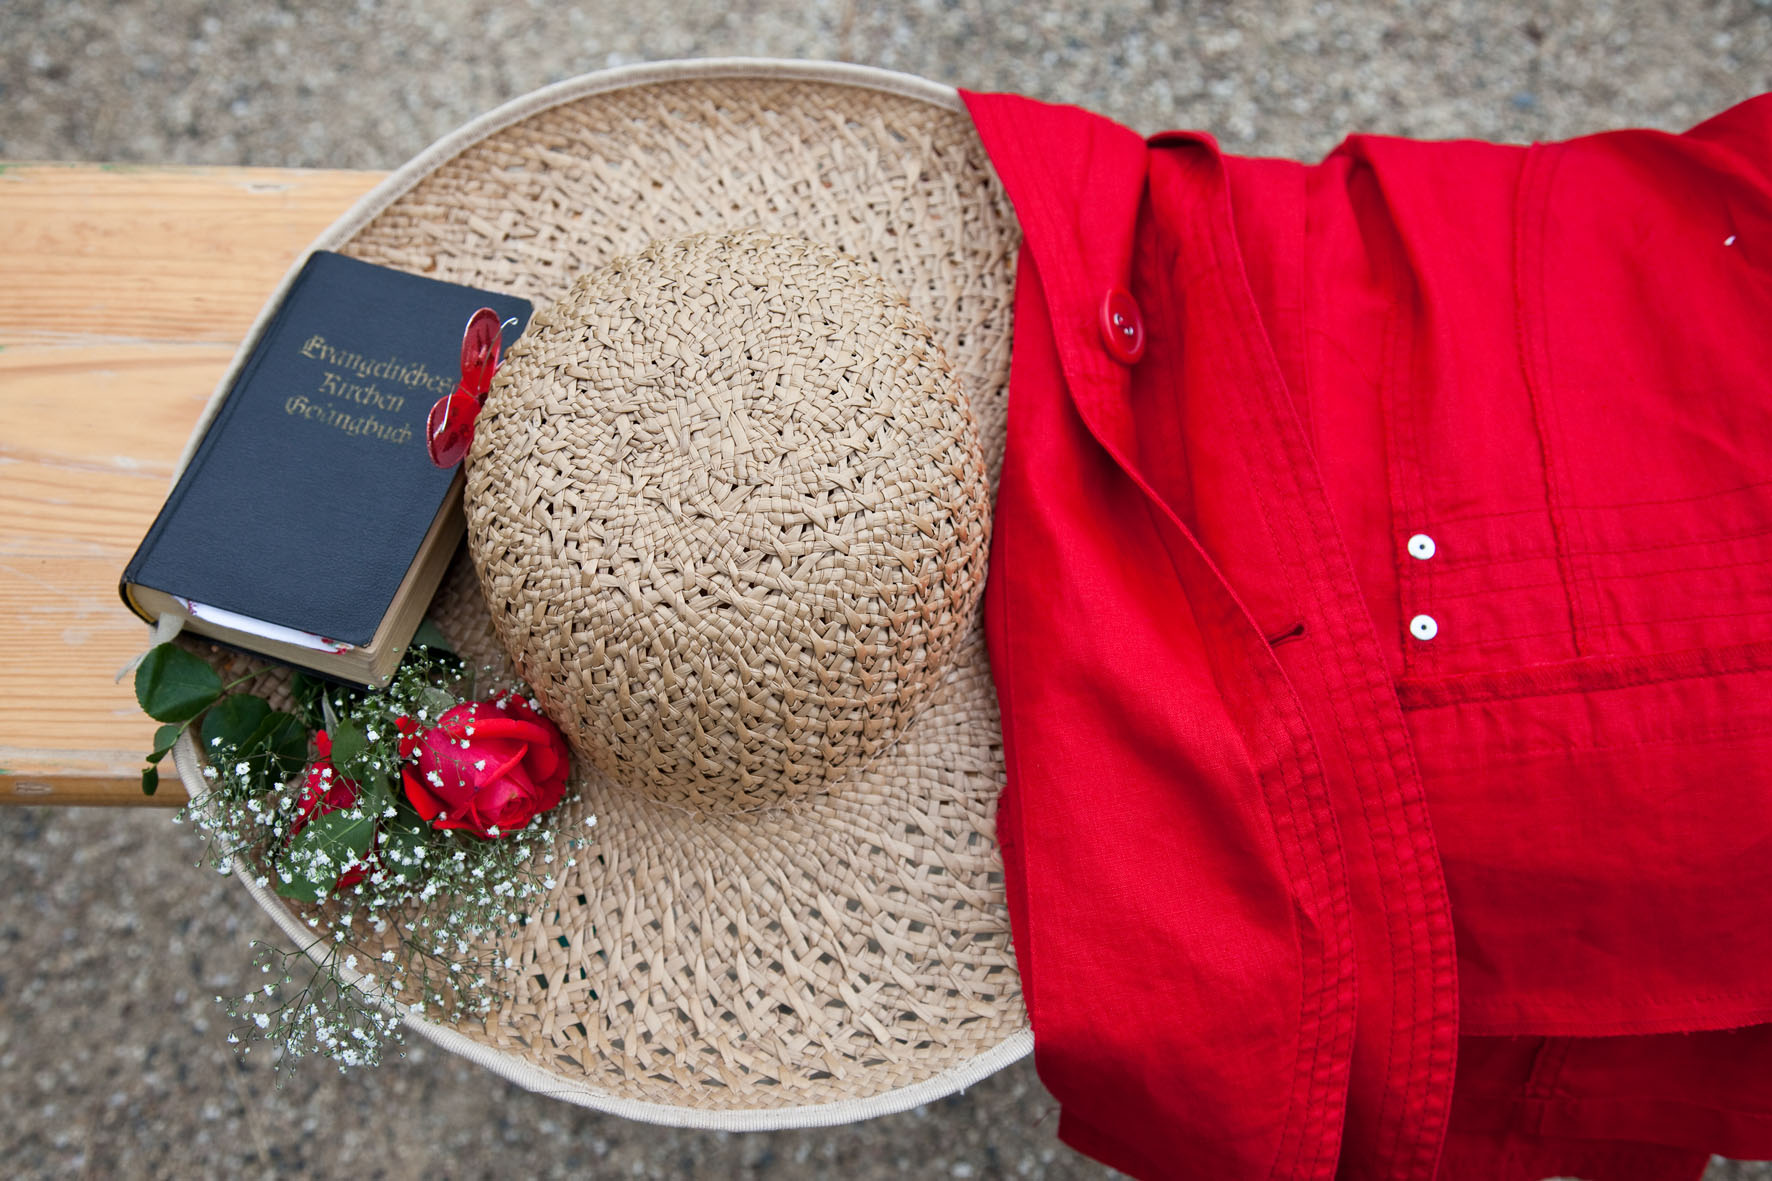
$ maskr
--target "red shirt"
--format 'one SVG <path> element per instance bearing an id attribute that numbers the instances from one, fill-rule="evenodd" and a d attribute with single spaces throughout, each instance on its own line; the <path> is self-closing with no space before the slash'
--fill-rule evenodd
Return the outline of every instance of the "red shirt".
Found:
<path id="1" fill-rule="evenodd" d="M 1139 135 L 1091 113 L 1005 95 L 964 95 L 1022 224 L 1009 419 L 985 608 L 1009 771 L 998 819 L 1018 958 L 1041 1078 L 1061 1103 L 1064 1140 L 1136 1176 L 1209 1178 L 1696 1178 L 1709 1153 L 1772 1157 L 1772 808 L 1772 95 L 1743 104 L 1682 136 L 1630 131 L 1526 147 L 1353 137 L 1319 165 L 1224 156 L 1204 134 Z"/>

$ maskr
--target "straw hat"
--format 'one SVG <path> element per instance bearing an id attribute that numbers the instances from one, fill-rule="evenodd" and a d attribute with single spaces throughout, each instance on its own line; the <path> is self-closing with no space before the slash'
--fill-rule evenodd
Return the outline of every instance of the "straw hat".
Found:
<path id="1" fill-rule="evenodd" d="M 1031 1040 L 1015 967 L 992 817 L 1004 770 L 979 608 L 993 486 L 1003 446 L 1017 224 L 956 93 L 915 78 L 851 66 L 710 60 L 621 69 L 558 84 L 497 110 L 437 143 L 378 187 L 315 243 L 365 260 L 530 298 L 539 311 L 500 369 L 468 455 L 469 558 L 457 560 L 432 612 L 466 656 L 514 664 L 576 747 L 577 811 L 599 816 L 594 854 L 563 875 L 542 921 L 505 949 L 522 964 L 513 993 L 484 1024 L 407 1024 L 530 1089 L 655 1123 L 749 1129 L 834 1123 L 904 1109 L 961 1088 L 1028 1053 Z M 305 929 L 280 898 L 243 882 L 298 943 Z M 201 792 L 200 755 L 187 739 L 176 752 L 186 787 Z"/>

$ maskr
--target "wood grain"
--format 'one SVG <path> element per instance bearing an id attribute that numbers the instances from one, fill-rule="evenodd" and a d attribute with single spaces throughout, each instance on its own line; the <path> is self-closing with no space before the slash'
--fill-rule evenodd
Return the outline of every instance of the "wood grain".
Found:
<path id="1" fill-rule="evenodd" d="M 139 776 L 154 724 L 138 710 L 129 681 L 114 677 L 145 645 L 147 630 L 119 601 L 116 579 L 165 497 L 173 466 L 212 390 L 265 299 L 308 242 L 381 178 L 380 174 L 337 171 L 0 164 L 0 170 L 0 375 L 0 675 L 0 803 L 182 803 L 184 794 L 170 777 L 151 802 L 140 795 Z"/>

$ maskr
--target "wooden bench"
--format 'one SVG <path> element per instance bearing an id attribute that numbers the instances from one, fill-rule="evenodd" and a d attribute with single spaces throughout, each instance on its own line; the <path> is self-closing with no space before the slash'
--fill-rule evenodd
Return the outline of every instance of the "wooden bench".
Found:
<path id="1" fill-rule="evenodd" d="M 287 267 L 317 234 L 382 177 L 368 172 L 0 163 L 0 514 L 0 803 L 178 805 L 185 797 L 171 775 L 151 801 L 140 795 L 139 776 L 154 724 L 138 710 L 129 679 L 114 678 L 145 646 L 149 631 L 118 599 L 117 578 L 162 502 L 178 455 L 239 342 Z"/>

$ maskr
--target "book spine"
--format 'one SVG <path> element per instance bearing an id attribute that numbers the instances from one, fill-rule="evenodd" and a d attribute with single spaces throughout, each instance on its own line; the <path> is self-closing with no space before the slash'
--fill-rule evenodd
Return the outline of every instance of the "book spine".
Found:
<path id="1" fill-rule="evenodd" d="M 235 393 L 248 388 L 268 353 L 270 342 L 276 339 L 281 325 L 313 271 L 313 257 L 311 255 L 280 301 L 279 307 L 252 346 L 253 351 L 233 382 L 205 432 L 203 439 L 120 576 L 119 593 L 125 605 L 147 623 L 156 621 L 136 600 L 130 590 L 138 572 L 149 557 L 163 532 L 165 524 L 175 515 L 188 489 L 210 455 L 238 405 Z"/>

